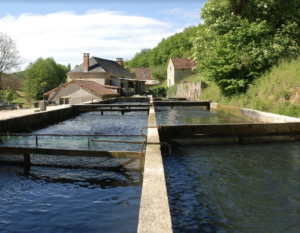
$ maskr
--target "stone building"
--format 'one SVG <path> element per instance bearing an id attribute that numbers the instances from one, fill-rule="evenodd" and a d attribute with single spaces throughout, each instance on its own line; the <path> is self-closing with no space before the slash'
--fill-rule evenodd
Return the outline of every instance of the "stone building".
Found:
<path id="1" fill-rule="evenodd" d="M 169 87 L 175 84 L 179 83 L 185 78 L 194 74 L 192 71 L 192 68 L 194 68 L 196 64 L 195 62 L 189 59 L 181 58 L 170 58 L 167 69 L 167 86 Z"/>
<path id="2" fill-rule="evenodd" d="M 116 97 L 120 96 L 118 92 L 121 88 L 107 85 L 103 85 L 99 83 L 94 81 L 84 80 L 72 80 L 44 94 L 49 98 L 53 93 L 58 92 L 55 96 L 52 101 L 53 102 L 60 105 L 67 104 L 76 104 L 86 102 L 96 102 L 104 99 Z"/>
<path id="3" fill-rule="evenodd" d="M 123 58 L 118 58 L 114 61 L 104 59 L 96 57 L 89 57 L 89 53 L 83 53 L 83 63 L 69 72 L 67 73 L 68 81 L 75 80 L 88 80 L 97 82 L 103 85 L 108 85 L 120 87 L 122 88 L 120 94 L 122 96 L 127 96 L 137 94 L 141 94 L 145 92 L 145 80 L 141 80 L 135 79 L 135 76 L 128 71 L 123 67 Z"/>
<path id="4" fill-rule="evenodd" d="M 68 82 L 44 94 L 49 97 L 47 103 L 64 104 L 72 104 L 85 102 L 93 100 L 101 100 L 107 98 L 119 96 L 128 96 L 136 94 L 143 94 L 145 91 L 145 84 L 146 80 L 139 80 L 134 78 L 136 77 L 123 67 L 123 58 L 118 58 L 114 61 L 104 59 L 95 57 L 89 57 L 89 53 L 83 53 L 83 63 L 69 72 L 67 74 Z"/>
<path id="5" fill-rule="evenodd" d="M 158 81 L 153 79 L 151 75 L 151 72 L 155 69 L 153 68 L 131 68 L 129 69 L 135 72 L 135 78 L 139 80 L 144 80 L 145 82 L 145 91 L 148 91 L 150 87 L 156 86 L 160 84 L 159 83 Z"/>

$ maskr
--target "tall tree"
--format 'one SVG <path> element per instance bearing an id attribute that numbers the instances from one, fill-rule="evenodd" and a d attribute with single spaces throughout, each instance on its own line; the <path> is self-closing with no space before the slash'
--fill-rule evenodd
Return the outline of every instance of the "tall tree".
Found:
<path id="1" fill-rule="evenodd" d="M 231 95 L 245 91 L 250 83 L 262 73 L 278 62 L 282 58 L 289 58 L 298 56 L 300 52 L 299 48 L 300 16 L 299 12 L 300 6 L 300 0 L 292 0 L 287 2 L 276 0 L 210 0 L 203 6 L 201 15 L 204 20 L 204 26 L 198 31 L 198 35 L 193 39 L 194 47 L 193 57 L 197 62 L 197 66 L 207 78 L 215 82 L 220 88 L 223 94 L 227 95 Z"/>
<path id="2" fill-rule="evenodd" d="M 45 82 L 48 84 L 45 88 L 45 93 L 55 88 L 60 84 L 62 80 L 66 78 L 66 74 L 68 71 L 68 67 L 56 63 L 53 58 L 46 58 L 48 59 L 38 58 L 35 63 L 30 63 L 28 67 L 27 67 L 25 71 L 24 92 L 28 93 L 29 83 L 30 78 L 31 95 L 36 99 L 43 99 L 43 90 L 40 85 Z"/>
<path id="3" fill-rule="evenodd" d="M 15 41 L 9 36 L 5 34 L 0 34 L 0 90 L 1 88 L 1 77 L 4 72 L 9 71 L 13 68 L 18 68 L 18 67 L 22 62 L 19 55 L 19 51 L 17 49 Z"/>

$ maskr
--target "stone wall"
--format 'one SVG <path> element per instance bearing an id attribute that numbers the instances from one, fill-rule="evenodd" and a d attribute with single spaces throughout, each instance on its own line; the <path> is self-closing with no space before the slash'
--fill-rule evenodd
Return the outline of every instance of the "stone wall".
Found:
<path id="1" fill-rule="evenodd" d="M 86 72 L 88 73 L 68 73 L 68 82 L 72 80 L 85 80 L 94 81 L 99 83 L 103 85 L 107 84 L 109 83 L 106 83 L 107 76 L 106 78 L 106 73 L 90 73 Z"/>
<path id="2" fill-rule="evenodd" d="M 203 82 L 198 82 L 194 83 L 182 83 L 177 85 L 177 90 L 175 95 L 171 95 L 170 97 L 184 98 L 198 99 L 201 93 L 201 90 L 205 87 L 205 83 Z"/>

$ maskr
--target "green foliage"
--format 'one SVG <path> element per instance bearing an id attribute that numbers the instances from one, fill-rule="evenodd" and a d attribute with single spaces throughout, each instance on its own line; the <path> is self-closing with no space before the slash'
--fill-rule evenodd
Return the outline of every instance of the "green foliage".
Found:
<path id="1" fill-rule="evenodd" d="M 193 37 L 195 37 L 199 26 L 190 26 L 192 27 L 185 28 L 183 32 L 176 34 L 166 39 L 162 39 L 162 40 L 155 48 L 151 49 L 142 49 L 140 52 L 136 53 L 134 57 L 129 61 L 125 61 L 125 65 L 126 64 L 130 67 L 143 67 L 145 68 L 150 67 L 154 67 L 164 65 L 166 65 L 171 57 L 176 57 L 181 58 L 183 57 L 188 58 L 192 53 L 191 51 L 193 46 L 192 42 L 189 40 Z"/>
<path id="2" fill-rule="evenodd" d="M 218 86 L 214 82 L 209 82 L 208 85 L 201 93 L 200 99 L 204 100 L 208 99 L 218 103 L 239 107 L 274 113 L 294 117 L 300 117 L 300 59 L 290 61 L 280 61 L 277 67 L 270 68 L 269 72 L 265 72 L 260 78 L 255 80 L 249 87 L 246 93 L 237 94 L 229 97 L 222 95 Z"/>
<path id="3" fill-rule="evenodd" d="M 14 90 L 9 87 L 5 90 L 0 91 L 0 102 L 7 101 L 8 104 L 10 104 L 12 100 L 16 99 L 17 97 L 18 99 L 18 96 L 15 90 Z"/>
<path id="4" fill-rule="evenodd" d="M 168 89 L 167 87 L 159 86 L 154 86 L 156 87 L 151 87 L 149 90 L 149 94 L 152 94 L 158 97 L 166 97 Z"/>
<path id="5" fill-rule="evenodd" d="M 45 93 L 57 87 L 66 76 L 66 73 L 69 71 L 67 67 L 56 63 L 53 58 L 49 58 L 45 59 L 40 58 L 34 63 L 30 63 L 25 72 L 25 78 L 23 91 L 28 95 L 29 83 L 29 79 L 30 77 L 30 82 L 31 96 L 36 99 L 43 99 L 43 91 L 40 85 L 45 82 L 48 84 L 45 88 Z"/>
<path id="6" fill-rule="evenodd" d="M 204 76 L 217 84 L 224 96 L 232 96 L 246 91 L 251 83 L 265 71 L 269 69 L 282 58 L 295 58 L 300 52 L 299 48 L 300 18 L 299 12 L 300 4 L 300 0 L 284 1 L 262 0 L 211 0 L 206 3 L 202 9 L 202 17 L 204 21 L 203 27 L 199 27 L 198 35 L 192 39 L 194 46 L 194 52 L 192 57 L 197 61 L 197 66 Z"/>
<path id="7" fill-rule="evenodd" d="M 152 78 L 159 81 L 159 83 L 160 83 L 164 82 L 167 78 L 167 70 L 166 66 L 160 65 L 162 66 L 159 66 L 155 67 L 155 68 L 151 73 Z"/>
<path id="8" fill-rule="evenodd" d="M 168 97 L 172 97 L 172 96 L 176 95 L 177 89 L 177 84 L 173 85 L 168 88 L 168 94 L 167 92 L 168 96 Z"/>

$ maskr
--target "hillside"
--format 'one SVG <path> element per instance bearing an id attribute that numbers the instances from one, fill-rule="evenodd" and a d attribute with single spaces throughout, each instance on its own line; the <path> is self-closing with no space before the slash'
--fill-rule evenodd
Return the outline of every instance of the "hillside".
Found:
<path id="1" fill-rule="evenodd" d="M 253 81 L 253 82 L 245 93 L 239 94 L 229 97 L 222 96 L 219 88 L 215 83 L 206 81 L 201 75 L 197 75 L 186 80 L 195 81 L 205 81 L 208 85 L 201 94 L 200 99 L 205 100 L 211 100 L 215 102 L 227 105 L 251 109 L 300 118 L 300 58 L 289 62 L 287 61 L 282 61 L 260 77 Z"/>
<path id="2" fill-rule="evenodd" d="M 162 40 L 155 48 L 151 49 L 146 48 L 135 54 L 135 55 L 130 61 L 125 61 L 125 65 L 129 67 L 145 67 L 143 68 L 162 66 L 166 65 L 170 57 L 187 58 L 191 56 L 192 52 L 191 52 L 193 45 L 190 39 L 196 36 L 198 28 L 202 26 L 201 25 L 193 26 L 186 28 L 181 32 Z"/>

